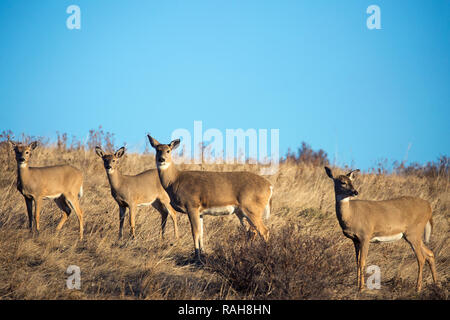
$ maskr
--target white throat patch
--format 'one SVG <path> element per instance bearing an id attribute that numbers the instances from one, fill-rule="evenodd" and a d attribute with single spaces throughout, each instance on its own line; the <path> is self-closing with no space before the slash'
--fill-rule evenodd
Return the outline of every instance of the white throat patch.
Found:
<path id="1" fill-rule="evenodd" d="M 339 202 L 343 202 L 345 203 L 350 201 L 348 200 L 352 200 L 356 197 L 348 196 L 337 196 L 336 199 Z"/>
<path id="2" fill-rule="evenodd" d="M 166 162 L 164 164 L 160 164 L 158 161 L 157 166 L 157 168 L 161 170 L 165 170 L 168 169 L 171 164 Z"/>
<path id="3" fill-rule="evenodd" d="M 111 174 L 114 173 L 115 170 L 111 168 L 112 169 L 107 169 L 107 173 Z"/>
<path id="4" fill-rule="evenodd" d="M 20 163 L 19 167 L 20 165 L 20 168 L 26 168 L 27 167 L 27 163 L 25 162 L 21 163 Z"/>

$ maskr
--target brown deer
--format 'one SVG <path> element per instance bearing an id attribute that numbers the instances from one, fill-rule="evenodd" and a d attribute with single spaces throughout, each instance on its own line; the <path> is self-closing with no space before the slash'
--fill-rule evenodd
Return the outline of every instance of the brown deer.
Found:
<path id="1" fill-rule="evenodd" d="M 83 177 L 81 171 L 69 165 L 61 165 L 42 167 L 30 167 L 28 164 L 33 150 L 38 146 L 38 142 L 33 142 L 28 145 L 19 144 L 9 141 L 14 150 L 17 164 L 17 189 L 25 198 L 29 221 L 29 228 L 33 232 L 33 202 L 34 204 L 34 230 L 38 233 L 40 228 L 39 224 L 41 208 L 43 199 L 53 199 L 57 205 L 63 212 L 62 217 L 56 229 L 58 231 L 60 230 L 68 218 L 72 210 L 75 211 L 79 221 L 79 234 L 80 240 L 83 239 L 83 212 L 80 206 L 79 201 L 83 193 Z"/>
<path id="2" fill-rule="evenodd" d="M 169 144 L 161 144 L 155 139 L 148 135 L 149 142 L 156 151 L 156 163 L 161 183 L 163 187 L 169 195 L 173 207 L 178 211 L 188 214 L 195 247 L 195 257 L 199 262 L 203 244 L 203 215 L 209 215 L 218 216 L 222 215 L 237 214 L 243 226 L 244 217 L 257 232 L 267 241 L 269 232 L 262 220 L 264 214 L 266 220 L 270 214 L 272 187 L 269 181 L 255 174 L 248 172 L 218 172 L 196 171 L 179 171 L 172 161 L 171 152 L 181 144 L 179 139 L 173 141 Z"/>
<path id="3" fill-rule="evenodd" d="M 161 215 L 161 228 L 160 237 L 163 238 L 168 215 L 170 215 L 174 225 L 174 234 L 176 239 L 178 239 L 178 230 L 177 226 L 176 213 L 170 205 L 170 198 L 162 187 L 159 178 L 158 173 L 156 169 L 151 169 L 138 174 L 134 176 L 122 175 L 117 169 L 120 158 L 125 154 L 125 148 L 123 147 L 118 150 L 113 154 L 106 154 L 98 145 L 95 149 L 98 156 L 102 158 L 111 189 L 111 193 L 113 197 L 119 205 L 119 238 L 122 238 L 123 223 L 127 207 L 129 210 L 129 218 L 131 229 L 131 237 L 135 238 L 135 218 L 137 207 L 152 205 Z"/>
<path id="4" fill-rule="evenodd" d="M 330 168 L 325 167 L 326 174 L 334 181 L 336 208 L 337 218 L 345 236 L 352 240 L 355 248 L 357 268 L 357 283 L 360 290 L 364 289 L 364 269 L 370 242 L 390 242 L 404 238 L 411 246 L 417 258 L 418 266 L 417 291 L 421 291 L 423 264 L 427 261 L 432 273 L 433 280 L 436 284 L 437 280 L 434 253 L 426 247 L 422 240 L 423 235 L 426 243 L 429 241 L 432 227 L 432 212 L 430 204 L 426 201 L 416 197 L 404 197 L 388 200 L 375 201 L 367 200 L 354 200 L 358 193 L 352 184 L 356 173 L 359 169 L 351 171 L 347 174 L 334 177 Z"/>

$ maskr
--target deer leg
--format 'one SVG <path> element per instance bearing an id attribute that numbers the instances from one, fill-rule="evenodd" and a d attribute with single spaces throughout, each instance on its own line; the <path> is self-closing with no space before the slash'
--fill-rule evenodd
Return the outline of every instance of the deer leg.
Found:
<path id="1" fill-rule="evenodd" d="M 238 209 L 237 209 L 235 213 L 236 215 L 239 219 L 241 225 L 247 233 L 248 229 L 246 225 L 245 226 L 244 219 L 245 217 L 243 213 Z"/>
<path id="2" fill-rule="evenodd" d="M 34 199 L 25 197 L 26 205 L 27 209 L 28 217 L 29 224 L 28 225 L 30 230 L 32 230 L 32 226 L 33 226 L 32 222 L 33 218 L 33 200 Z"/>
<path id="3" fill-rule="evenodd" d="M 249 221 L 249 226 L 246 225 L 244 221 L 245 215 L 241 210 L 239 207 L 235 212 L 236 216 L 239 218 L 240 222 L 241 225 L 245 232 L 249 234 L 248 235 L 249 239 L 253 240 L 255 237 L 257 233 L 256 229 L 252 228 L 252 227 Z M 250 234 L 251 232 L 251 236 Z"/>
<path id="4" fill-rule="evenodd" d="M 356 261 L 357 271 L 357 283 L 358 289 L 360 286 L 360 270 L 359 266 L 360 254 L 360 244 L 358 239 L 353 239 L 354 246 L 355 250 Z"/>
<path id="5" fill-rule="evenodd" d="M 34 209 L 35 213 L 34 220 L 35 227 L 34 227 L 36 232 L 39 233 L 40 226 L 39 224 L 41 207 L 41 203 L 42 201 L 40 197 L 35 197 L 34 200 Z"/>
<path id="6" fill-rule="evenodd" d="M 166 206 L 163 206 L 159 199 L 156 199 L 152 204 L 153 207 L 160 213 L 161 217 L 161 222 L 160 239 L 163 240 L 167 221 L 168 213 L 168 212 L 165 207 Z"/>
<path id="7" fill-rule="evenodd" d="M 71 212 L 71 210 L 70 208 L 65 201 L 64 197 L 62 196 L 54 200 L 54 201 L 57 205 L 63 212 L 61 219 L 59 223 L 56 228 L 56 231 L 59 232 L 64 224 L 67 220 Z"/>
<path id="8" fill-rule="evenodd" d="M 167 221 L 167 215 L 169 215 L 173 223 L 174 229 L 174 235 L 177 240 L 178 240 L 179 236 L 178 235 L 177 216 L 177 214 L 175 210 L 174 211 L 172 207 L 170 204 L 170 200 L 169 198 L 164 200 L 158 199 L 158 200 L 160 204 L 161 208 L 165 213 L 166 217 L 165 218 Z M 163 219 L 163 215 L 161 218 Z"/>
<path id="9" fill-rule="evenodd" d="M 202 241 L 200 241 L 202 230 L 201 232 L 202 226 L 202 220 L 197 209 L 190 208 L 189 210 L 188 208 L 188 214 L 191 226 L 191 229 L 193 237 L 195 250 L 195 257 L 197 261 L 201 262 L 201 257 L 200 257 L 202 249 Z"/>
<path id="10" fill-rule="evenodd" d="M 171 204 L 163 204 L 168 212 L 172 220 L 174 228 L 174 235 L 177 240 L 178 240 L 179 236 L 178 235 L 177 218 L 177 214 L 172 208 L 170 205 Z"/>
<path id="11" fill-rule="evenodd" d="M 123 235 L 123 228 L 124 220 L 126 212 L 126 207 L 124 206 L 119 205 L 119 239 L 121 239 Z"/>
<path id="12" fill-rule="evenodd" d="M 203 235 L 204 231 L 203 233 L 204 227 L 203 220 L 203 216 L 200 216 L 200 233 L 199 242 L 200 252 L 203 251 Z"/>
<path id="13" fill-rule="evenodd" d="M 365 284 L 364 280 L 366 259 L 368 254 L 369 244 L 369 239 L 364 239 L 360 241 L 359 264 L 359 271 L 358 271 L 360 275 L 359 289 L 361 292 L 364 288 Z"/>
<path id="14" fill-rule="evenodd" d="M 269 232 L 267 228 L 265 226 L 262 221 L 262 215 L 264 208 L 261 208 L 261 210 L 257 210 L 260 208 L 255 208 L 243 207 L 245 208 L 240 208 L 252 227 L 254 227 L 261 237 L 266 241 L 268 240 Z M 260 214 L 258 215 L 255 213 L 259 212 Z"/>
<path id="15" fill-rule="evenodd" d="M 435 262 L 435 258 L 433 253 L 430 249 L 426 247 L 426 246 L 422 241 L 422 252 L 429 266 L 432 273 L 433 282 L 436 284 L 437 282 L 437 278 Z"/>
<path id="16" fill-rule="evenodd" d="M 420 292 L 422 287 L 422 280 L 423 266 L 425 262 L 425 258 L 422 252 L 422 240 L 420 239 L 407 239 L 413 250 L 416 256 L 418 264 L 418 268 L 417 287 L 417 292 Z"/>
<path id="17" fill-rule="evenodd" d="M 135 239 L 135 221 L 136 207 L 133 203 L 132 205 L 129 205 L 129 219 L 131 230 L 131 238 L 134 239 Z"/>
<path id="18" fill-rule="evenodd" d="M 81 208 L 79 202 L 78 197 L 77 195 L 71 196 L 73 195 L 64 195 L 65 198 L 67 202 L 70 207 L 76 214 L 79 221 L 79 239 L 83 241 L 84 225 L 83 212 Z"/>

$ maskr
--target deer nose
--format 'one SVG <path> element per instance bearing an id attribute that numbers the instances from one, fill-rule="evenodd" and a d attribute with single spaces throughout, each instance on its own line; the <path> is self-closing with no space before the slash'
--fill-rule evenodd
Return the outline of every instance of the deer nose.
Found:
<path id="1" fill-rule="evenodd" d="M 19 160 L 22 162 L 26 161 L 25 160 L 25 158 L 21 157 Z"/>
<path id="2" fill-rule="evenodd" d="M 354 193 L 354 195 L 358 195 L 359 194 L 358 191 L 355 190 Z"/>

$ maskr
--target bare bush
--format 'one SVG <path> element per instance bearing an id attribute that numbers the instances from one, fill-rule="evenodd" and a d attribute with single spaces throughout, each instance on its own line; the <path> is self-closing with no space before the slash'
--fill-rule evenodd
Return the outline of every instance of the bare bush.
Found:
<path id="1" fill-rule="evenodd" d="M 333 245 L 331 241 L 322 237 L 299 234 L 300 224 L 289 224 L 281 227 L 273 234 L 268 242 L 258 241 L 247 241 L 246 236 L 243 232 L 239 237 L 235 234 L 226 236 L 221 244 L 217 244 L 213 249 L 214 255 L 207 260 L 207 267 L 213 271 L 218 273 L 243 297 L 255 299 L 328 299 L 332 297 L 333 293 L 332 289 L 350 272 L 348 261 L 341 255 L 336 255 L 331 249 Z"/>

